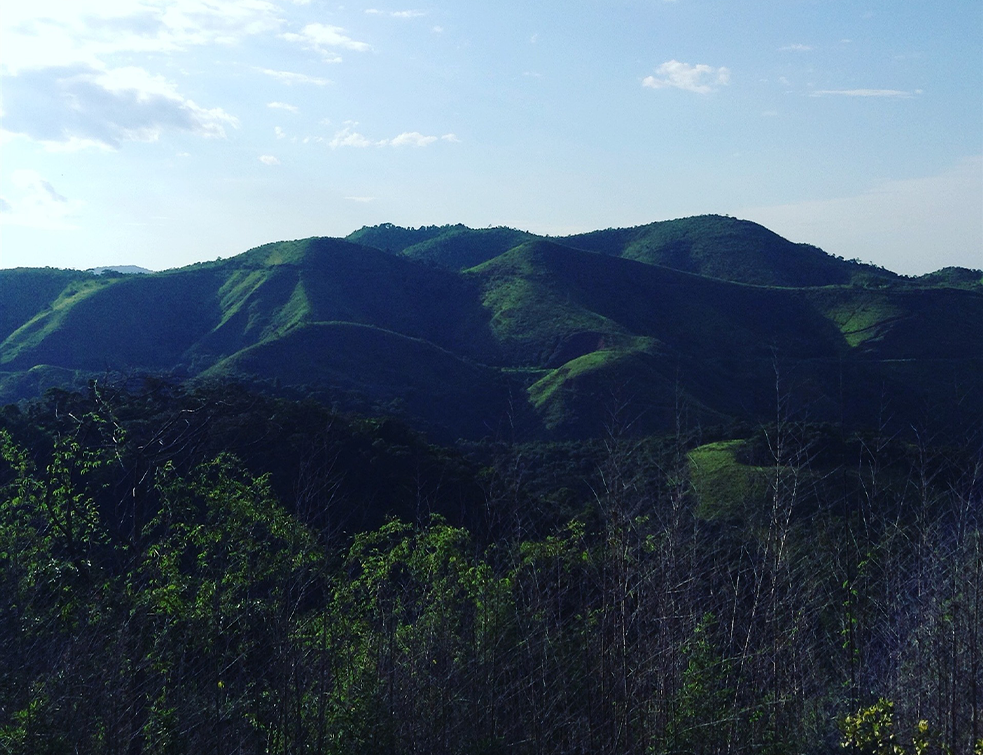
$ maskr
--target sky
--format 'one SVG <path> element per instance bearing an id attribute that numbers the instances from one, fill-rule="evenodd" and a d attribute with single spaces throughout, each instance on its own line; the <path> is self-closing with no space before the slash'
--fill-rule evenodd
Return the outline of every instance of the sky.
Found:
<path id="1" fill-rule="evenodd" d="M 790 239 L 911 275 L 951 265 L 983 268 L 983 4 L 977 0 L 438 0 L 416 4 L 306 0 L 32 0 L 3 3 L 0 26 L 0 267 L 136 265 L 158 270 L 234 255 L 266 242 L 313 236 L 343 236 L 363 226 L 387 222 L 405 226 L 462 223 L 477 228 L 502 225 L 554 236 L 715 212 L 753 220 Z"/>

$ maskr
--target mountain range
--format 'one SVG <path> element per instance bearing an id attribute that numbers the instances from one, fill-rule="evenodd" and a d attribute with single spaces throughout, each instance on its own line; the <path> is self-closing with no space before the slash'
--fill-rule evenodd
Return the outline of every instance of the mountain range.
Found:
<path id="1" fill-rule="evenodd" d="M 780 413 L 811 421 L 952 431 L 983 416 L 983 272 L 953 267 L 914 279 L 787 240 L 757 224 L 729 217 L 705 216 L 549 238 L 510 228 L 472 229 L 462 225 L 404 228 L 388 224 L 359 229 L 345 238 L 315 238 L 266 244 L 232 258 L 142 275 L 23 268 L 0 271 L 0 401 L 11 402 L 112 374 L 173 376 L 177 379 L 248 381 L 276 390 L 314 393 L 346 408 L 401 415 L 437 437 L 569 438 L 595 435 L 618 423 L 649 433 L 669 429 L 682 418 L 710 425 L 772 421 Z"/>

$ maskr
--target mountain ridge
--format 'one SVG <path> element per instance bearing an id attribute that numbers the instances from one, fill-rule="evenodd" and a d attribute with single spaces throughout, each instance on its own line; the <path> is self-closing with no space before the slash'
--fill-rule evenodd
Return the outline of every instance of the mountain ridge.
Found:
<path id="1" fill-rule="evenodd" d="M 916 279 L 833 257 L 810 245 L 795 244 L 754 223 L 715 215 L 563 237 L 543 237 L 509 228 L 471 229 L 459 224 L 406 229 L 388 224 L 362 229 L 343 239 L 323 237 L 267 243 L 228 259 L 138 276 L 97 276 L 81 272 L 22 269 L 0 273 L 0 400 L 28 399 L 46 384 L 88 379 L 110 370 L 257 381 L 327 392 L 338 400 L 387 412 L 395 407 L 423 428 L 447 437 L 481 437 L 505 417 L 531 437 L 577 437 L 601 432 L 606 400 L 629 395 L 648 431 L 669 426 L 681 400 L 706 422 L 759 421 L 773 410 L 777 369 L 801 410 L 820 420 L 846 416 L 859 425 L 875 421 L 873 406 L 886 401 L 895 405 L 899 427 L 934 413 L 941 424 L 958 420 L 957 403 L 983 412 L 983 399 L 964 397 L 968 391 L 983 395 L 983 336 L 974 324 L 983 321 L 983 272 L 950 268 Z"/>

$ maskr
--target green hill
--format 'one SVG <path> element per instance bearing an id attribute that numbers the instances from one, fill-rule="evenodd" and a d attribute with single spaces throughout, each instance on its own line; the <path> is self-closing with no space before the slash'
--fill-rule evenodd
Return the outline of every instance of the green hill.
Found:
<path id="1" fill-rule="evenodd" d="M 432 239 L 407 247 L 401 252 L 402 256 L 451 270 L 459 271 L 478 265 L 530 240 L 537 238 L 534 234 L 507 228 L 471 229 L 461 227 L 452 229 Z"/>
<path id="2" fill-rule="evenodd" d="M 392 254 L 398 254 L 408 247 L 428 241 L 450 231 L 467 228 L 462 225 L 424 226 L 414 229 L 397 226 L 390 223 L 386 223 L 375 226 L 366 226 L 348 235 L 345 240 L 355 243 L 376 248 Z"/>
<path id="3" fill-rule="evenodd" d="M 94 281 L 95 275 L 73 270 L 61 270 L 50 268 L 18 268 L 16 269 L 0 270 L 0 342 L 26 322 L 53 305 L 56 300 L 71 288 L 82 288 Z"/>
<path id="4" fill-rule="evenodd" d="M 861 280 L 890 282 L 900 278 L 895 274 L 874 266 L 838 259 L 811 245 L 793 243 L 755 223 L 734 218 L 710 215 L 654 223 L 634 228 L 604 230 L 562 238 L 560 242 L 573 247 L 727 280 L 762 285 L 787 286 L 818 286 L 846 284 Z"/>
<path id="5" fill-rule="evenodd" d="M 826 255 L 812 246 L 790 243 L 758 225 L 734 219 L 708 216 L 553 239 L 505 228 L 473 230 L 460 225 L 409 229 L 388 225 L 360 229 L 347 239 L 315 238 L 266 244 L 233 258 L 161 273 L 104 278 L 71 271 L 1 270 L 0 400 L 15 400 L 112 370 L 254 380 L 332 393 L 345 403 L 397 412 L 442 435 L 474 437 L 495 433 L 503 421 L 529 437 L 574 437 L 595 434 L 617 413 L 632 415 L 639 430 L 652 431 L 669 426 L 682 408 L 703 424 L 768 420 L 775 412 L 776 390 L 788 396 L 787 405 L 811 419 L 871 424 L 889 417 L 898 428 L 925 422 L 943 425 L 983 414 L 983 292 L 974 282 L 979 271 L 946 270 L 914 280 Z"/>
<path id="6" fill-rule="evenodd" d="M 932 286 L 942 286 L 964 288 L 979 291 L 983 290 L 983 270 L 958 267 L 947 267 L 937 271 L 920 276 L 914 280 L 920 284 Z"/>

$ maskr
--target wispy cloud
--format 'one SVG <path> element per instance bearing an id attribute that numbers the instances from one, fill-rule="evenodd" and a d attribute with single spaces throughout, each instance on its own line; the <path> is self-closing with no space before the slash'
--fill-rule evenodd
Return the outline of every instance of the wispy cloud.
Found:
<path id="1" fill-rule="evenodd" d="M 805 52 L 811 51 L 815 48 L 811 45 L 799 44 L 790 44 L 779 48 L 780 51 Z"/>
<path id="2" fill-rule="evenodd" d="M 642 80 L 643 86 L 656 89 L 667 88 L 676 88 L 697 93 L 704 94 L 711 92 L 718 86 L 727 85 L 730 79 L 730 71 L 725 67 L 716 68 L 705 64 L 690 65 L 673 59 L 662 64 L 656 69 L 656 76 L 649 76 Z"/>
<path id="3" fill-rule="evenodd" d="M 267 103 L 267 108 L 285 110 L 292 113 L 299 113 L 299 107 L 290 104 L 277 101 Z"/>
<path id="4" fill-rule="evenodd" d="M 282 23 L 280 10 L 274 3 L 261 0 L 130 0 L 124 2 L 107 2 L 103 0 L 74 0 L 55 4 L 40 2 L 6 4 L 0 23 L 3 29 L 5 66 L 10 71 L 85 63 L 91 66 L 108 61 L 108 56 L 123 53 L 171 52 L 207 45 L 233 45 L 250 36 L 278 31 Z"/>
<path id="5" fill-rule="evenodd" d="M 372 139 L 354 129 L 355 123 L 342 129 L 336 133 L 329 143 L 330 148 L 349 147 L 363 148 L 370 147 L 426 147 L 438 141 L 444 141 L 457 143 L 461 140 L 453 133 L 449 133 L 442 136 L 425 135 L 417 131 L 409 132 L 404 132 L 392 138 Z"/>
<path id="6" fill-rule="evenodd" d="M 427 146 L 438 140 L 437 136 L 427 136 L 417 132 L 404 132 L 389 140 L 383 140 L 379 142 L 380 146 L 389 145 L 395 147 L 407 146 L 422 147 Z"/>
<path id="7" fill-rule="evenodd" d="M 387 11 L 375 8 L 365 9 L 365 14 L 372 15 L 383 16 L 395 18 L 402 18 L 404 19 L 422 17 L 428 15 L 427 11 L 418 10 Z"/>
<path id="8" fill-rule="evenodd" d="M 155 142 L 164 131 L 184 131 L 205 137 L 225 137 L 227 127 L 238 127 L 238 120 L 220 108 L 204 108 L 179 93 L 175 85 L 140 68 L 99 69 L 83 65 L 24 71 L 7 77 L 4 88 L 4 129 L 7 133 L 22 135 L 56 150 L 73 150 L 93 146 L 116 150 L 125 141 Z"/>
<path id="9" fill-rule="evenodd" d="M 256 69 L 266 75 L 274 78 L 288 85 L 299 84 L 306 84 L 320 86 L 324 86 L 332 82 L 328 79 L 315 77 L 300 73 L 267 69 Z"/>
<path id="10" fill-rule="evenodd" d="M 342 58 L 334 50 L 338 48 L 358 52 L 366 52 L 372 49 L 370 45 L 353 39 L 347 35 L 346 30 L 340 27 L 317 23 L 313 23 L 305 26 L 300 33 L 286 33 L 279 35 L 282 39 L 299 44 L 306 49 L 313 50 L 320 54 L 325 62 L 334 63 L 341 62 Z"/>
<path id="11" fill-rule="evenodd" d="M 375 201 L 375 197 L 365 196 L 347 196 L 343 199 L 359 203 L 369 203 Z"/>
<path id="12" fill-rule="evenodd" d="M 48 230 L 70 230 L 76 227 L 70 220 L 84 207 L 84 202 L 67 198 L 60 193 L 35 170 L 20 169 L 11 172 L 10 179 L 16 193 L 7 197 L 0 197 L 0 222 L 11 225 L 24 226 Z"/>
<path id="13" fill-rule="evenodd" d="M 372 146 L 376 143 L 350 127 L 346 127 L 336 133 L 329 143 L 329 146 L 333 149 L 341 147 L 355 147 L 362 148 Z"/>
<path id="14" fill-rule="evenodd" d="M 866 98 L 909 98 L 922 93 L 922 90 L 907 91 L 903 90 L 883 89 L 851 89 L 849 90 L 819 90 L 809 93 L 812 97 L 835 96 L 859 97 Z"/>
<path id="15" fill-rule="evenodd" d="M 272 155 L 263 155 L 258 158 L 260 162 L 266 165 L 271 166 L 277 166 L 281 164 L 279 159 Z"/>

